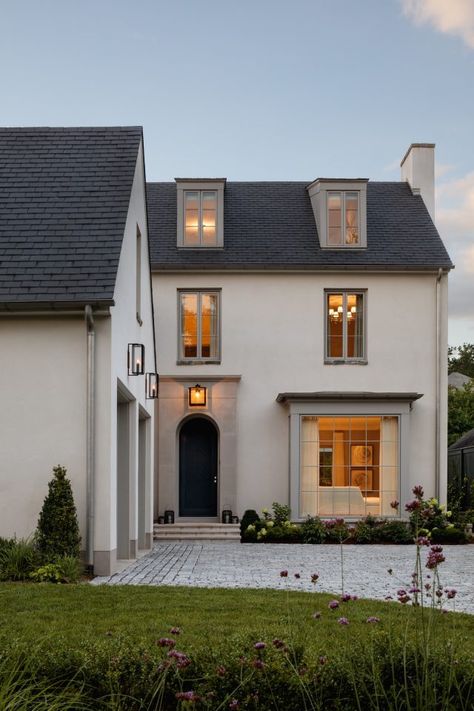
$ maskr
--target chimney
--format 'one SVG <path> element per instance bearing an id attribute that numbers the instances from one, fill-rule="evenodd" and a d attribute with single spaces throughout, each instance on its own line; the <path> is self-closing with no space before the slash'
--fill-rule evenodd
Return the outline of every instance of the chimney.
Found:
<path id="1" fill-rule="evenodd" d="M 431 217 L 434 223 L 435 214 L 434 193 L 434 154 L 435 144 L 431 143 L 412 143 L 401 162 L 401 180 L 408 182 L 414 195 L 420 194 Z"/>

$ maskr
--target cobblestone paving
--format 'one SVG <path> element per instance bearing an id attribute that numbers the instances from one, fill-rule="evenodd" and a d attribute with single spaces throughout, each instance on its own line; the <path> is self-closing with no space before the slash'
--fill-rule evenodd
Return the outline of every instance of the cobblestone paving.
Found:
<path id="1" fill-rule="evenodd" d="M 158 585 L 239 588 L 287 588 L 311 591 L 315 589 L 310 580 L 310 575 L 316 572 L 320 576 L 316 589 L 322 592 L 341 593 L 340 547 L 336 545 L 245 544 L 225 542 L 158 542 L 152 551 L 120 572 L 110 577 L 96 577 L 91 584 L 129 585 Z M 382 599 L 389 595 L 396 597 L 397 588 L 409 585 L 415 557 L 415 546 L 374 545 L 370 546 L 347 546 L 343 547 L 345 591 L 360 597 Z M 474 614 L 474 545 L 462 546 L 445 546 L 446 561 L 440 568 L 442 585 L 457 588 L 456 609 Z M 279 574 L 284 568 L 289 571 L 288 579 L 282 579 Z M 295 579 L 294 573 L 300 573 L 301 579 Z M 427 558 L 425 549 L 422 558 Z M 394 570 L 391 576 L 388 569 Z"/>

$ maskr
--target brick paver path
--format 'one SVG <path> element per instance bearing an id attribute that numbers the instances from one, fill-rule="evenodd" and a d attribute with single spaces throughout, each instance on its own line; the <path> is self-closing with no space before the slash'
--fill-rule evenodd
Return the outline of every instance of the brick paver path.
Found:
<path id="1" fill-rule="evenodd" d="M 110 577 L 96 577 L 92 584 L 168 585 L 239 588 L 281 588 L 289 586 L 292 590 L 315 590 L 310 580 L 312 572 L 320 575 L 316 590 L 324 592 L 341 593 L 340 547 L 336 545 L 245 544 L 225 542 L 158 542 L 152 551 L 120 572 Z M 375 545 L 367 546 L 343 545 L 345 591 L 360 597 L 384 599 L 388 595 L 396 596 L 397 588 L 409 586 L 414 564 L 415 546 Z M 440 568 L 442 585 L 457 588 L 456 609 L 474 614 L 474 545 L 444 547 L 446 561 Z M 288 579 L 280 578 L 280 570 L 289 570 Z M 294 573 L 300 573 L 301 579 L 295 579 Z M 422 557 L 426 559 L 426 548 Z M 394 570 L 391 576 L 388 569 Z"/>

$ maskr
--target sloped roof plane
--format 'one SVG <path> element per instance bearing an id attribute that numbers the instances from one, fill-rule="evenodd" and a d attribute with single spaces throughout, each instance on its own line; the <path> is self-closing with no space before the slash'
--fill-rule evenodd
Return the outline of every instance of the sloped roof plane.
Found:
<path id="1" fill-rule="evenodd" d="M 112 304 L 122 242 L 142 132 L 142 127 L 108 127 L 104 128 L 0 128 L 0 308 L 52 306 L 76 306 L 80 303 Z"/>

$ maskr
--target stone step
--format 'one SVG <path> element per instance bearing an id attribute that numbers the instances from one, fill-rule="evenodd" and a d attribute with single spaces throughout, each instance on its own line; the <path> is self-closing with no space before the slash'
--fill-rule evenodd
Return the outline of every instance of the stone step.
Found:
<path id="1" fill-rule="evenodd" d="M 154 524 L 154 540 L 233 540 L 237 541 L 240 540 L 240 524 L 202 523 L 183 522 L 172 524 Z"/>

